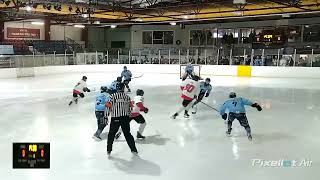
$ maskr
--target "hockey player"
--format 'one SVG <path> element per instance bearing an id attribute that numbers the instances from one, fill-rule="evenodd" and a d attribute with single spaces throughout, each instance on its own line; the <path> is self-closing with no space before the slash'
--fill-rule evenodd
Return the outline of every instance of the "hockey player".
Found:
<path id="1" fill-rule="evenodd" d="M 122 82 L 122 77 L 117 77 L 117 80 L 113 81 L 109 87 L 109 90 L 110 94 L 116 93 L 117 91 L 117 85 Z"/>
<path id="2" fill-rule="evenodd" d="M 106 86 L 102 86 L 101 89 L 101 93 L 98 94 L 96 98 L 95 105 L 95 116 L 96 114 L 98 128 L 96 132 L 94 133 L 93 138 L 97 140 L 101 140 L 101 139 L 100 135 L 108 123 L 109 108 L 107 107 L 107 103 L 110 102 L 110 95 L 106 92 L 108 92 L 108 88 Z"/>
<path id="3" fill-rule="evenodd" d="M 181 98 L 183 99 L 182 106 L 171 118 L 175 119 L 178 115 L 178 114 L 184 110 L 185 111 L 184 116 L 186 118 L 190 117 L 189 116 L 188 111 L 191 107 L 192 105 L 192 101 L 197 98 L 198 93 L 199 95 L 200 90 L 200 86 L 198 80 L 199 82 L 200 77 L 195 75 L 192 79 L 188 79 L 182 82 L 181 87 L 182 93 Z"/>
<path id="4" fill-rule="evenodd" d="M 145 139 L 145 136 L 142 135 L 144 130 L 146 126 L 146 122 L 144 118 L 140 112 L 148 113 L 148 107 L 147 109 L 144 105 L 144 99 L 143 94 L 144 96 L 144 91 L 140 89 L 139 88 L 136 92 L 136 95 L 131 102 L 132 109 L 130 117 L 131 120 L 135 120 L 139 125 L 140 123 L 139 129 L 137 133 L 137 138 L 140 139 Z M 121 133 L 121 131 L 120 131 L 116 134 L 115 139 L 117 139 L 120 137 Z"/>
<path id="5" fill-rule="evenodd" d="M 200 82 L 200 92 L 197 99 L 193 104 L 192 106 L 193 110 L 193 112 L 191 113 L 195 114 L 197 110 L 197 104 L 204 98 L 202 97 L 207 97 L 209 96 L 212 89 L 212 87 L 210 83 L 211 82 L 210 78 L 206 78 L 204 82 Z"/>
<path id="6" fill-rule="evenodd" d="M 185 72 L 182 78 L 183 81 L 188 77 L 192 78 L 194 75 L 194 68 L 191 63 L 187 63 L 189 64 L 185 67 Z"/>
<path id="7" fill-rule="evenodd" d="M 228 115 L 225 112 L 227 108 L 229 112 L 229 116 L 227 121 L 228 127 L 226 134 L 229 136 L 231 133 L 233 120 L 236 119 L 239 121 L 240 125 L 244 127 L 247 133 L 248 138 L 251 142 L 252 139 L 251 130 L 246 116 L 245 105 L 257 108 L 258 111 L 261 111 L 262 109 L 260 105 L 252 102 L 247 99 L 239 97 L 236 97 L 236 93 L 232 92 L 229 95 L 230 100 L 225 101 L 223 105 L 220 108 L 220 114 L 224 120 L 226 120 Z"/>
<path id="8" fill-rule="evenodd" d="M 84 98 L 84 93 L 82 92 L 90 92 L 90 91 L 89 87 L 88 89 L 86 84 L 87 78 L 88 77 L 84 76 L 83 75 L 82 80 L 81 80 L 76 84 L 73 90 L 73 99 L 74 100 L 70 101 L 69 106 L 73 103 L 73 101 L 77 104 L 79 96 L 82 98 Z"/>
<path id="9" fill-rule="evenodd" d="M 125 65 L 121 74 L 121 77 L 124 77 L 124 81 L 123 82 L 128 90 L 128 92 L 131 92 L 129 85 L 129 83 L 131 80 L 132 74 L 130 70 L 129 71 Z"/>

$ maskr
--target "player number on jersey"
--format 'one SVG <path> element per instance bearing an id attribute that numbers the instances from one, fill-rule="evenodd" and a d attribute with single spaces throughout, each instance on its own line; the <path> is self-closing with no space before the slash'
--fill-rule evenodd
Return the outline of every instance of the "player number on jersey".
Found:
<path id="1" fill-rule="evenodd" d="M 184 89 L 185 90 L 190 93 L 191 92 L 194 90 L 195 86 L 191 84 L 187 84 Z"/>
<path id="2" fill-rule="evenodd" d="M 235 101 L 232 103 L 235 107 L 237 104 L 237 102 Z"/>

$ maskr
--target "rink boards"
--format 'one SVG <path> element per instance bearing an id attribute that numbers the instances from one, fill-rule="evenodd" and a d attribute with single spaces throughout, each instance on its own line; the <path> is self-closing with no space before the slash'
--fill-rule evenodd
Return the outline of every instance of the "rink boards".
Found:
<path id="1" fill-rule="evenodd" d="M 258 77 L 285 78 L 320 78 L 320 67 L 279 67 L 257 66 L 240 66 L 218 65 L 201 65 L 201 75 L 204 76 L 206 75 L 211 76 L 235 76 Z M 117 73 L 122 71 L 124 64 L 108 64 L 106 65 L 80 65 L 60 66 L 56 66 L 34 67 L 34 72 L 35 76 L 42 76 L 58 74 L 73 73 L 85 73 L 104 72 Z M 128 68 L 134 73 L 173 74 L 177 74 L 179 77 L 180 65 L 170 65 L 148 64 L 127 64 Z M 15 68 L 8 68 L 6 69 L 0 69 L 0 78 L 4 79 L 9 78 L 17 78 L 17 72 Z"/>

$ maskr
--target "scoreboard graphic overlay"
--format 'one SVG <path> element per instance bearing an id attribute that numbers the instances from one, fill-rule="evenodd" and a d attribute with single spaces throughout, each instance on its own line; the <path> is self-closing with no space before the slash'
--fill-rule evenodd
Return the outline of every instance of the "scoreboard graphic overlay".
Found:
<path id="1" fill-rule="evenodd" d="M 15 169 L 38 168 L 42 168 L 49 169 L 50 167 L 50 143 L 13 143 L 13 168 Z"/>

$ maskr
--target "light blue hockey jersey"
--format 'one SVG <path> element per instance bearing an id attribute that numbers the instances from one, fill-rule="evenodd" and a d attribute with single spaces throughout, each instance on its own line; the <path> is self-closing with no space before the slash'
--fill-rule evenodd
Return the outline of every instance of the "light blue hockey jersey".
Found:
<path id="1" fill-rule="evenodd" d="M 119 83 L 116 79 L 115 82 L 114 80 L 108 88 L 112 90 L 117 90 L 117 84 Z"/>
<path id="2" fill-rule="evenodd" d="M 106 108 L 105 104 L 110 101 L 110 95 L 107 93 L 101 93 L 97 95 L 95 105 L 95 111 L 107 111 L 108 114 L 109 108 Z"/>
<path id="3" fill-rule="evenodd" d="M 211 90 L 212 90 L 212 86 L 209 84 L 205 84 L 205 82 L 200 82 L 200 93 L 203 93 L 210 94 Z"/>
<path id="4" fill-rule="evenodd" d="M 121 77 L 124 77 L 124 81 L 125 80 L 131 79 L 132 75 L 131 71 L 129 70 L 123 70 L 121 74 Z"/>
<path id="5" fill-rule="evenodd" d="M 249 100 L 244 98 L 238 97 L 234 98 L 232 98 L 224 102 L 224 103 L 220 108 L 220 115 L 223 115 L 228 108 L 229 112 L 236 113 L 245 113 L 246 111 L 244 105 L 250 106 L 254 103 Z"/>
<path id="6" fill-rule="evenodd" d="M 189 64 L 189 66 L 188 64 L 185 68 L 185 72 L 191 74 L 193 73 L 194 69 L 194 67 L 193 66 Z"/>

